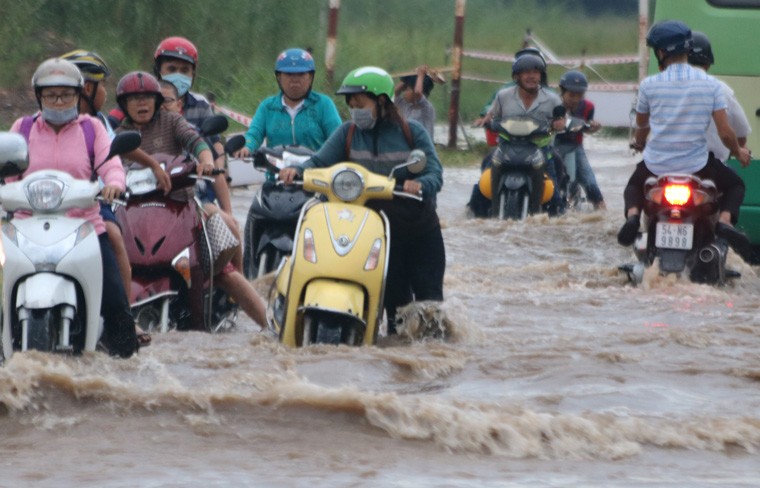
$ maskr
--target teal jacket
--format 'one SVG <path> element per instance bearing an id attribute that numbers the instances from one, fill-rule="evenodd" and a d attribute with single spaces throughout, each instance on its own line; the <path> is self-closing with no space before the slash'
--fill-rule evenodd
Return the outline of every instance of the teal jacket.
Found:
<path id="1" fill-rule="evenodd" d="M 373 172 L 387 176 L 393 167 L 406 161 L 411 150 L 400 126 L 396 124 L 379 122 L 373 129 L 365 130 L 355 129 L 351 146 L 351 155 L 345 155 L 346 140 L 351 122 L 346 122 L 336 130 L 314 156 L 300 165 L 301 170 L 312 167 L 329 167 L 336 163 L 347 160 L 358 163 Z M 421 174 L 413 175 L 403 168 L 395 174 L 396 179 L 414 179 L 422 185 L 424 199 L 435 201 L 436 194 L 441 190 L 443 182 L 441 164 L 429 135 L 422 125 L 415 121 L 408 121 L 415 149 L 423 150 L 427 157 L 427 165 Z"/>
<path id="2" fill-rule="evenodd" d="M 341 124 L 341 120 L 333 100 L 322 94 L 312 91 L 304 100 L 304 104 L 293 120 L 282 104 L 282 94 L 274 95 L 263 100 L 259 106 L 245 135 L 247 148 L 252 152 L 261 146 L 266 138 L 267 146 L 288 145 L 300 145 L 315 150 L 319 149 L 335 129 Z"/>

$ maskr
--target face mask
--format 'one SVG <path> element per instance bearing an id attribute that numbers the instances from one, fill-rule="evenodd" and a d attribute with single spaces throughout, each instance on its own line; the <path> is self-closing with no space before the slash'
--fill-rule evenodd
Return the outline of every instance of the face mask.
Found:
<path id="1" fill-rule="evenodd" d="M 372 115 L 372 109 L 356 109 L 352 108 L 349 109 L 351 118 L 354 124 L 360 129 L 365 130 L 372 129 L 376 123 L 376 119 Z"/>
<path id="2" fill-rule="evenodd" d="M 189 90 L 192 84 L 193 79 L 183 74 L 177 73 L 172 73 L 167 75 L 162 75 L 162 79 L 171 82 L 177 88 L 178 94 L 181 97 L 185 95 Z"/>
<path id="3" fill-rule="evenodd" d="M 42 107 L 42 116 L 45 121 L 55 125 L 63 125 L 77 118 L 78 114 L 78 108 L 75 104 L 73 107 L 66 109 L 59 110 Z"/>

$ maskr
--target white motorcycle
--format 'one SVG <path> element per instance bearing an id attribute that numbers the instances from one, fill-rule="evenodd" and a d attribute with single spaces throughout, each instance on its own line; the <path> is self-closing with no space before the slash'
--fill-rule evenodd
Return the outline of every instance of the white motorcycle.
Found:
<path id="1" fill-rule="evenodd" d="M 0 133 L 0 205 L 8 215 L 2 222 L 2 241 L 5 253 L 2 257 L 3 277 L 2 310 L 2 350 L 4 359 L 8 359 L 14 351 L 34 350 L 67 353 L 95 350 L 102 329 L 100 315 L 103 271 L 98 237 L 92 224 L 84 219 L 67 217 L 66 212 L 71 209 L 92 207 L 100 191 L 99 183 L 76 179 L 67 173 L 55 170 L 43 170 L 28 175 L 22 180 L 5 184 L 4 178 L 22 174 L 28 166 L 28 152 L 25 137 L 14 133 Z M 133 132 L 117 137 L 112 144 L 110 157 L 139 147 L 140 135 Z M 11 220 L 7 218 L 15 211 L 28 211 L 32 216 Z"/>

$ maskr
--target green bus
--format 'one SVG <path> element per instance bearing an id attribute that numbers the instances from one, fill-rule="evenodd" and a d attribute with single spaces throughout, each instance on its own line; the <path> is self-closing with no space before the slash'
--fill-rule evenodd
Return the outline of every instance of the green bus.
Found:
<path id="1" fill-rule="evenodd" d="M 655 0 L 653 22 L 667 19 L 680 20 L 686 23 L 692 30 L 704 32 L 710 40 L 716 61 L 709 73 L 726 82 L 734 91 L 752 127 L 752 132 L 748 138 L 747 146 L 760 155 L 760 0 Z M 728 164 L 736 169 L 745 182 L 746 192 L 744 203 L 741 210 L 738 226 L 748 235 L 756 250 L 754 264 L 760 263 L 760 160 L 754 159 L 749 168 L 741 168 L 736 160 L 729 160 Z M 656 60 L 650 59 L 650 74 L 657 71 Z"/>

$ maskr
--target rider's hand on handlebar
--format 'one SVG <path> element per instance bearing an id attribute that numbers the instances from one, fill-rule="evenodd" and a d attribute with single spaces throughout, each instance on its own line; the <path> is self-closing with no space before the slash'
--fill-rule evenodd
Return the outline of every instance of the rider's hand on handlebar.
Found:
<path id="1" fill-rule="evenodd" d="M 233 153 L 233 157 L 238 158 L 244 158 L 248 157 L 252 154 L 251 153 L 248 148 L 244 146 L 244 147 L 237 151 Z"/>
<path id="2" fill-rule="evenodd" d="M 422 184 L 415 180 L 406 180 L 403 185 L 404 192 L 416 195 L 420 194 L 422 188 Z"/>
<path id="3" fill-rule="evenodd" d="M 566 121 L 565 117 L 560 119 L 556 119 L 552 121 L 552 128 L 556 131 L 563 131 L 566 127 Z"/>
<path id="4" fill-rule="evenodd" d="M 751 152 L 748 148 L 744 147 L 740 147 L 740 151 L 738 155 L 736 155 L 737 161 L 738 159 L 743 168 L 749 166 L 752 158 L 751 156 Z"/>
<path id="5" fill-rule="evenodd" d="M 591 120 L 589 123 L 590 127 L 589 131 L 592 133 L 597 132 L 601 127 L 601 123 L 595 120 Z"/>
<path id="6" fill-rule="evenodd" d="M 156 178 L 158 188 L 164 191 L 164 195 L 168 195 L 172 188 L 170 176 L 160 167 L 156 167 L 158 168 L 153 168 L 153 172 Z"/>
<path id="7" fill-rule="evenodd" d="M 199 162 L 196 167 L 196 171 L 199 176 L 204 175 L 210 175 L 215 168 L 214 162 Z"/>
<path id="8" fill-rule="evenodd" d="M 103 201 L 108 204 L 112 203 L 114 199 L 119 197 L 121 193 L 121 189 L 115 186 L 111 185 L 107 185 L 102 188 L 100 195 Z"/>
<path id="9" fill-rule="evenodd" d="M 292 184 L 296 177 L 298 177 L 298 171 L 293 167 L 287 167 L 280 170 L 278 174 L 278 177 L 284 184 L 288 185 Z"/>

